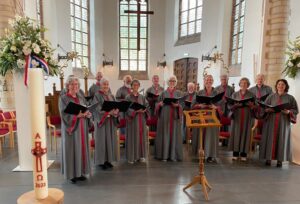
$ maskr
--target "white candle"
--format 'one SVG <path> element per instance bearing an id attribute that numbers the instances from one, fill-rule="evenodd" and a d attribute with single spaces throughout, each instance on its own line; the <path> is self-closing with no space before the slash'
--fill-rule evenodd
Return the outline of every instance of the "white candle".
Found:
<path id="1" fill-rule="evenodd" d="M 46 138 L 45 102 L 44 89 L 44 83 L 43 70 L 39 68 L 29 68 L 29 85 L 30 111 L 31 129 L 32 143 L 33 165 L 33 176 L 34 188 L 36 199 L 43 199 L 48 197 L 48 182 L 47 173 Z"/>

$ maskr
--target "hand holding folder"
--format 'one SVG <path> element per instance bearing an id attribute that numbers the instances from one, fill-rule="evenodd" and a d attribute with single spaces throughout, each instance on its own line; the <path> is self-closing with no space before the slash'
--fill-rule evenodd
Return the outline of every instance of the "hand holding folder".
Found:
<path id="1" fill-rule="evenodd" d="M 278 105 L 274 106 L 266 104 L 263 102 L 258 101 L 258 103 L 260 106 L 261 107 L 264 109 L 269 109 L 273 110 L 269 112 L 273 112 L 277 113 L 280 112 L 284 110 L 288 110 L 290 108 L 290 104 L 289 103 L 285 103 Z"/>
<path id="2" fill-rule="evenodd" d="M 64 112 L 68 114 L 77 115 L 80 113 L 85 113 L 87 111 L 91 112 L 97 107 L 98 103 L 93 104 L 88 106 L 83 105 L 72 102 L 69 102 L 69 103 L 65 109 Z"/>

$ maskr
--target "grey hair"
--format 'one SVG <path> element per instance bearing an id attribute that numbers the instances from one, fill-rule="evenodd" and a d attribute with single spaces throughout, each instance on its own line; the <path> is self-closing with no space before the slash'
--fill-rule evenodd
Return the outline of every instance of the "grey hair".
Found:
<path id="1" fill-rule="evenodd" d="M 257 74 L 255 79 L 257 80 L 258 77 L 262 77 L 263 80 L 265 80 L 265 75 L 260 73 L 261 74 Z"/>
<path id="2" fill-rule="evenodd" d="M 167 80 L 168 87 L 169 85 L 169 81 L 173 78 L 174 78 L 176 82 L 175 81 L 175 86 L 176 86 L 178 81 L 176 76 L 175 75 L 171 75 Z"/>
<path id="3" fill-rule="evenodd" d="M 99 83 L 101 84 L 99 85 L 101 85 L 106 82 L 110 82 L 109 81 L 107 78 L 103 77 L 102 77 Z"/>
<path id="4" fill-rule="evenodd" d="M 69 75 L 65 83 L 65 87 L 68 91 L 68 86 L 71 82 L 76 81 L 77 81 L 80 88 L 80 83 L 79 78 L 74 75 Z"/>
<path id="5" fill-rule="evenodd" d="M 189 82 L 187 85 L 188 88 L 190 85 L 194 85 L 192 86 L 196 87 L 196 84 L 193 82 Z"/>
<path id="6" fill-rule="evenodd" d="M 125 75 L 123 78 L 124 83 L 127 77 L 130 77 L 132 81 L 132 76 L 130 75 Z"/>
<path id="7" fill-rule="evenodd" d="M 221 77 L 220 78 L 226 77 L 227 80 L 229 78 L 227 74 L 223 74 L 219 76 Z"/>
<path id="8" fill-rule="evenodd" d="M 209 77 L 210 77 L 214 80 L 213 76 L 210 74 L 206 75 L 205 74 L 204 81 Z"/>

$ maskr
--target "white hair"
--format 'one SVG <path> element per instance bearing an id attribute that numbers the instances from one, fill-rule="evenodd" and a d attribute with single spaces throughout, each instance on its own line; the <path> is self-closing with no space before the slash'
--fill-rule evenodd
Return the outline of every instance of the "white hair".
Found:
<path id="1" fill-rule="evenodd" d="M 172 78 L 173 79 L 176 81 L 175 83 L 175 87 L 177 84 L 177 80 L 178 81 L 176 76 L 175 75 L 171 75 L 167 80 L 168 87 L 169 86 L 169 82 Z"/>
<path id="2" fill-rule="evenodd" d="M 196 87 L 196 84 L 194 82 L 190 82 L 187 84 L 187 88 L 188 87 L 192 85 L 195 87 Z"/>
<path id="3" fill-rule="evenodd" d="M 110 82 L 109 81 L 107 78 L 103 77 L 102 77 L 99 83 L 101 84 L 99 85 L 101 85 L 106 82 Z"/>
<path id="4" fill-rule="evenodd" d="M 65 87 L 68 91 L 68 87 L 71 82 L 76 81 L 77 81 L 80 88 L 80 83 L 79 78 L 73 75 L 69 75 L 65 83 Z"/>
<path id="5" fill-rule="evenodd" d="M 229 78 L 227 74 L 224 74 L 220 75 L 220 77 L 221 78 L 225 77 L 227 80 Z"/>
<path id="6" fill-rule="evenodd" d="M 125 75 L 123 78 L 124 83 L 126 81 L 126 77 L 127 79 L 129 77 L 132 81 L 132 76 L 130 75 Z"/>

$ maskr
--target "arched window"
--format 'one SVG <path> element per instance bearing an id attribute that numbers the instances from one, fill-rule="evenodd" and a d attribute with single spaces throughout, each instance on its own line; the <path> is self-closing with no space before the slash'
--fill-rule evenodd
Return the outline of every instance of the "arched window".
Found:
<path id="1" fill-rule="evenodd" d="M 230 65 L 239 65 L 242 63 L 242 59 L 243 39 L 244 31 L 245 11 L 245 0 L 233 0 L 232 20 L 231 29 L 231 34 L 230 55 Z"/>
<path id="2" fill-rule="evenodd" d="M 144 1 L 143 3 L 139 3 L 135 0 L 120 0 L 119 7 L 119 66 L 120 72 L 119 77 L 122 78 L 125 74 L 130 74 L 141 79 L 147 79 L 148 59 L 148 15 L 144 14 L 140 14 L 140 19 L 138 19 L 138 15 L 134 13 L 126 13 L 125 11 L 139 11 L 139 7 L 141 11 L 148 11 L 148 1 Z M 138 45 L 138 28 L 140 33 L 139 47 Z M 140 20 L 140 25 L 138 25 L 138 20 Z"/>
<path id="3" fill-rule="evenodd" d="M 88 67 L 90 67 L 90 45 L 89 38 L 90 40 L 89 25 L 89 0 L 70 0 L 70 4 L 71 24 L 71 31 L 72 51 L 73 51 L 77 52 L 79 57 L 81 58 L 84 65 Z M 79 60 L 74 60 L 72 63 L 73 68 L 81 68 L 81 65 Z"/>

